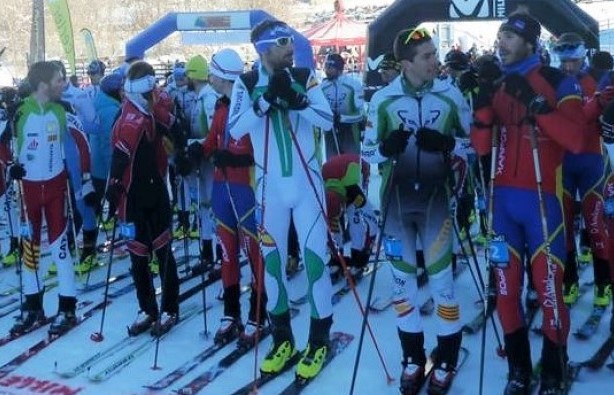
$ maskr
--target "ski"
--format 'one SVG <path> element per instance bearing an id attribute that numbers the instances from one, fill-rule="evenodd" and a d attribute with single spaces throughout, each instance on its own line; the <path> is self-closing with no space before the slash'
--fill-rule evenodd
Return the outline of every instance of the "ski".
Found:
<path id="1" fill-rule="evenodd" d="M 297 352 L 286 364 L 280 372 L 272 374 L 264 374 L 232 393 L 231 395 L 246 395 L 251 394 L 254 389 L 259 389 L 266 384 L 284 374 L 296 365 L 302 356 L 302 352 Z M 338 332 L 333 332 L 331 335 L 330 344 L 330 348 L 332 351 L 328 353 L 331 359 L 345 349 L 352 340 L 354 335 Z M 326 361 L 322 368 L 322 369 L 327 365 Z M 337 353 L 334 355 L 330 354 Z"/>
<path id="2" fill-rule="evenodd" d="M 105 305 L 105 302 L 100 302 L 89 309 L 81 316 L 75 325 L 60 335 L 54 336 L 49 336 L 41 340 L 8 362 L 0 366 L 0 377 L 4 377 L 21 366 L 32 357 L 36 355 L 46 348 L 51 344 L 93 316 L 98 311 L 103 309 Z M 112 303 L 109 300 L 107 304 Z"/>
<path id="3" fill-rule="evenodd" d="M 322 366 L 322 371 L 330 364 L 333 359 L 347 348 L 354 338 L 354 336 L 350 334 L 339 332 L 335 332 L 331 334 L 330 347 Z M 312 382 L 315 378 L 307 380 L 298 376 L 279 394 L 282 395 L 287 395 L 298 394 Z M 322 373 L 321 370 L 318 375 Z"/>
<path id="4" fill-rule="evenodd" d="M 252 350 L 254 347 L 237 347 L 226 355 L 222 359 L 202 373 L 200 374 L 187 384 L 180 388 L 174 391 L 179 394 L 186 395 L 196 394 L 223 373 L 242 357 Z M 271 334 L 270 327 L 267 326 L 260 336 L 260 340 L 264 339 Z M 290 314 L 293 319 L 300 311 L 296 309 L 290 309 Z M 184 374 L 194 369 L 198 365 L 191 366 L 191 361 L 183 366 L 190 368 Z M 174 375 L 174 381 L 179 380 L 183 375 Z"/>
<path id="5" fill-rule="evenodd" d="M 84 285 L 83 287 L 78 289 L 78 293 L 84 293 L 103 288 L 107 285 L 107 280 L 105 279 L 98 282 Z M 130 278 L 131 276 L 130 272 L 126 272 L 119 275 L 115 276 L 109 278 L 108 284 L 112 284 L 120 281 L 127 278 Z"/>
<path id="6" fill-rule="evenodd" d="M 584 367 L 581 364 L 573 362 L 568 362 L 567 367 L 567 372 L 564 391 L 565 394 L 568 394 L 573 384 L 576 380 L 582 367 Z M 537 388 L 540 383 L 541 372 L 542 368 L 541 359 L 534 365 L 531 375 L 531 380 L 529 386 L 529 393 L 531 394 L 535 392 Z"/>
<path id="7" fill-rule="evenodd" d="M 115 360 L 103 368 L 94 373 L 88 377 L 89 380 L 95 382 L 101 382 L 106 380 L 119 372 L 127 366 L 131 364 L 134 360 L 156 344 L 158 338 L 154 337 L 141 336 L 137 338 L 141 340 L 135 347 L 118 359 Z M 204 311 L 194 305 L 187 308 L 182 318 L 167 332 L 160 336 L 160 340 L 163 339 L 176 328 L 187 322 L 192 318 L 197 316 Z"/>
<path id="8" fill-rule="evenodd" d="M 21 333 L 17 334 L 12 334 L 10 333 L 1 338 L 0 339 L 0 347 L 5 345 L 30 333 L 34 332 L 38 329 L 43 327 L 51 323 L 56 318 L 57 314 L 56 315 L 50 316 L 41 321 L 37 321 L 34 325 L 27 330 Z M 76 309 L 82 309 L 92 304 L 92 301 L 86 300 L 77 304 Z"/>
<path id="9" fill-rule="evenodd" d="M 600 323 L 606 311 L 606 307 L 598 306 L 594 306 L 592 311 L 590 315 L 580 328 L 573 334 L 577 339 L 584 340 L 588 340 L 596 333 Z"/>
<path id="10" fill-rule="evenodd" d="M 580 362 L 580 366 L 586 367 L 591 370 L 597 370 L 601 369 L 606 362 L 608 358 L 614 351 L 614 334 L 611 334 L 608 338 L 607 337 L 594 354 L 587 360 Z"/>

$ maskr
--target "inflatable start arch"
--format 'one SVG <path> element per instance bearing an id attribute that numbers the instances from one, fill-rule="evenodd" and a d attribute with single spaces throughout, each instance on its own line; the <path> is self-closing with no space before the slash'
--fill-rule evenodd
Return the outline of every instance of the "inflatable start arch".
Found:
<path id="1" fill-rule="evenodd" d="M 126 60 L 137 59 L 142 59 L 146 51 L 170 35 L 175 32 L 217 32 L 221 34 L 229 34 L 230 32 L 249 31 L 260 22 L 266 19 L 277 19 L 262 10 L 245 10 L 241 11 L 213 12 L 170 12 L 127 42 L 125 48 Z M 295 65 L 302 67 L 314 68 L 313 51 L 308 39 L 293 28 L 295 43 Z"/>
<path id="2" fill-rule="evenodd" d="M 368 27 L 366 90 L 368 98 L 381 82 L 376 69 L 384 53 L 392 51 L 393 40 L 398 31 L 417 26 L 423 22 L 483 21 L 504 19 L 510 14 L 517 11 L 527 12 L 539 21 L 543 27 L 555 35 L 572 31 L 577 33 L 584 37 L 587 48 L 599 49 L 599 27 L 597 22 L 570 0 L 398 0 L 391 5 L 375 20 Z"/>

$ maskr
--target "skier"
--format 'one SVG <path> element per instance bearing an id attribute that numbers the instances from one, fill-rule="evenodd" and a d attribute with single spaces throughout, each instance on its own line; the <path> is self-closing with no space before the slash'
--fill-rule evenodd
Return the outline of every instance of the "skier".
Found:
<path id="1" fill-rule="evenodd" d="M 228 135 L 227 125 L 231 91 L 235 80 L 243 73 L 243 62 L 237 52 L 231 49 L 223 49 L 212 56 L 209 71 L 209 82 L 213 89 L 221 96 L 217 101 L 209 133 L 203 143 L 195 142 L 188 149 L 197 162 L 203 158 L 213 160 L 215 168 L 212 193 L 213 210 L 217 224 L 217 232 L 222 248 L 222 274 L 224 310 L 224 316 L 213 340 L 217 343 L 227 343 L 239 336 L 239 346 L 251 347 L 254 343 L 257 331 L 262 331 L 266 316 L 266 295 L 264 291 L 262 259 L 258 243 L 255 216 L 255 198 L 251 182 L 251 174 L 254 162 L 252 145 L 248 134 L 237 141 Z M 247 254 L 253 274 L 251 298 L 247 324 L 242 326 L 240 303 L 240 272 L 239 255 L 242 250 Z"/>
<path id="2" fill-rule="evenodd" d="M 345 63 L 340 54 L 332 53 L 327 56 L 324 69 L 326 77 L 322 82 L 321 88 L 333 111 L 334 120 L 332 133 L 325 133 L 326 160 L 343 153 L 360 153 L 361 134 L 364 129 L 364 91 L 360 82 L 343 72 Z"/>
<path id="3" fill-rule="evenodd" d="M 70 193 L 72 212 L 72 218 L 74 226 L 74 232 L 69 232 L 68 238 L 71 250 L 75 250 L 76 240 L 78 234 L 83 227 L 83 247 L 79 261 L 75 266 L 75 272 L 82 273 L 89 271 L 96 263 L 95 256 L 96 252 L 97 226 L 95 215 L 95 196 L 89 172 L 90 166 L 90 148 L 86 137 L 82 134 L 86 131 L 81 121 L 82 117 L 78 116 L 75 105 L 79 103 L 91 103 L 88 97 L 77 100 L 78 96 L 73 93 L 72 89 L 66 87 L 71 84 L 67 82 L 65 65 L 60 61 L 52 61 L 61 71 L 64 80 L 65 88 L 61 97 L 54 97 L 65 109 L 67 116 L 68 135 L 70 144 L 66 145 L 65 156 L 67 163 L 67 168 L 71 182 L 70 187 Z M 93 105 L 91 106 L 94 111 L 95 127 L 89 129 L 89 133 L 95 133 L 98 129 L 98 120 Z M 87 180 L 85 194 L 82 191 L 80 179 Z M 55 273 L 56 265 L 51 265 L 50 272 Z M 84 198 L 87 194 L 87 203 Z"/>
<path id="4" fill-rule="evenodd" d="M 97 96 L 100 92 L 101 88 L 100 83 L 105 74 L 106 69 L 106 65 L 100 59 L 95 59 L 90 62 L 87 68 L 87 74 L 90 80 L 90 85 L 84 89 L 93 104 L 96 100 Z"/>
<path id="5" fill-rule="evenodd" d="M 19 98 L 15 88 L 7 87 L 0 89 L 0 211 L 6 223 L 10 226 L 9 233 L 9 250 L 2 260 L 2 265 L 6 267 L 14 265 L 17 261 L 19 254 L 18 242 L 19 228 L 18 213 L 16 204 L 14 183 L 7 185 L 6 180 L 8 165 L 13 162 L 12 144 L 15 113 Z"/>
<path id="6" fill-rule="evenodd" d="M 299 377 L 309 379 L 318 375 L 329 351 L 328 345 L 332 318 L 331 283 L 325 268 L 326 242 L 326 220 L 322 212 L 324 187 L 316 155 L 317 147 L 313 137 L 313 126 L 329 131 L 332 126 L 332 113 L 313 72 L 307 69 L 293 67 L 294 39 L 292 31 L 283 21 L 265 20 L 254 27 L 251 33 L 251 41 L 259 55 L 261 62 L 257 70 L 246 73 L 237 80 L 232 90 L 229 129 L 232 138 L 239 139 L 249 132 L 253 144 L 256 167 L 256 198 L 261 211 L 261 240 L 265 265 L 265 286 L 268 296 L 267 307 L 272 328 L 273 344 L 259 368 L 263 374 L 280 372 L 297 351 L 290 323 L 285 267 L 287 259 L 287 241 L 290 218 L 294 219 L 309 281 L 308 296 L 311 307 L 311 318 L 308 343 L 295 371 Z"/>
<path id="7" fill-rule="evenodd" d="M 587 122 L 584 115 L 578 83 L 573 77 L 566 76 L 559 70 L 542 65 L 537 49 L 541 25 L 529 15 L 518 13 L 509 16 L 498 31 L 499 49 L 505 76 L 503 82 L 490 92 L 486 89 L 480 89 L 480 98 L 475 104 L 475 115 L 471 138 L 473 145 L 480 156 L 491 152 L 493 127 L 500 127 L 496 173 L 493 198 L 494 206 L 493 241 L 491 247 L 501 249 L 500 260 L 495 267 L 497 293 L 497 309 L 505 334 L 504 339 L 509 371 L 505 394 L 528 394 L 532 369 L 529 339 L 520 302 L 524 270 L 522 258 L 525 254 L 529 257 L 533 280 L 543 312 L 542 330 L 544 334 L 541 358 L 541 381 L 539 394 L 560 394 L 566 378 L 567 340 L 569 329 L 569 314 L 564 304 L 562 289 L 565 252 L 562 207 L 557 192 L 562 189 L 560 173 L 565 150 L 578 154 L 583 148 Z M 536 140 L 539 163 L 534 163 L 531 139 Z"/>
<path id="8" fill-rule="evenodd" d="M 207 161 L 191 164 L 186 161 L 184 154 L 180 153 L 175 158 L 176 171 L 183 179 L 181 184 L 184 189 L 183 195 L 186 201 L 180 202 L 179 221 L 179 227 L 174 233 L 175 238 L 187 237 L 200 238 L 201 246 L 201 264 L 204 268 L 214 264 L 213 243 L 215 232 L 215 224 L 211 207 L 211 194 L 213 179 L 213 164 Z M 208 83 L 208 63 L 204 57 L 197 55 L 189 60 L 186 66 L 186 71 L 189 82 L 193 88 L 197 98 L 191 113 L 190 132 L 189 137 L 202 142 L 209 132 L 211 125 L 216 101 L 218 96 Z M 200 236 L 195 226 L 190 230 L 188 235 L 184 234 L 184 229 L 189 229 L 189 211 L 185 209 L 189 206 L 191 199 L 196 199 L 197 183 L 200 183 L 200 200 L 197 207 L 197 219 L 200 223 Z M 217 259 L 222 258 L 218 247 Z M 182 192 L 178 192 L 181 200 Z"/>
<path id="9" fill-rule="evenodd" d="M 348 220 L 348 225 L 351 242 L 351 255 L 347 260 L 352 275 L 357 278 L 362 276 L 362 272 L 367 266 L 377 231 L 377 219 L 372 206 L 368 201 L 365 192 L 368 188 L 368 181 L 370 173 L 369 165 L 356 154 L 342 154 L 333 157 L 322 166 L 322 173 L 326 187 L 327 219 L 337 245 L 341 248 L 340 254 L 344 254 L 343 247 L 343 236 L 341 226 L 341 220 L 344 215 Z M 331 276 L 334 280 L 342 275 L 340 264 L 337 253 L 331 252 Z M 336 247 L 328 246 L 332 249 Z"/>
<path id="10" fill-rule="evenodd" d="M 445 55 L 444 62 L 445 67 L 444 70 L 444 74 L 448 76 L 452 82 L 452 83 L 457 84 L 462 74 L 470 70 L 470 59 L 468 55 L 458 49 L 452 49 Z"/>
<path id="11" fill-rule="evenodd" d="M 608 158 L 610 166 L 610 176 L 609 176 L 604 190 L 605 206 L 605 212 L 610 232 L 614 229 L 614 156 L 614 102 L 611 102 L 603 112 L 603 114 L 600 119 L 602 127 L 602 135 L 606 144 Z M 610 279 L 614 287 L 614 264 L 612 260 L 610 260 Z M 613 307 L 613 312 L 610 324 L 610 331 L 612 336 L 614 336 L 614 304 Z M 610 237 L 610 242 L 609 247 L 613 249 L 614 243 L 612 241 L 612 237 Z"/>
<path id="12" fill-rule="evenodd" d="M 161 122 L 173 118 L 168 114 L 169 108 L 164 108 L 155 90 L 156 79 L 153 67 L 145 62 L 139 61 L 131 65 L 124 85 L 125 99 L 122 105 L 121 113 L 113 128 L 112 137 L 113 150 L 109 181 L 106 196 L 110 203 L 118 207 L 118 220 L 125 224 L 124 228 L 133 230 L 132 235 L 126 234 L 129 238 L 128 244 L 131 260 L 131 271 L 135 282 L 140 311 L 135 321 L 129 328 L 129 334 L 134 335 L 151 329 L 151 333 L 158 336 L 168 331 L 179 320 L 178 292 L 179 288 L 176 264 L 170 245 L 171 209 L 165 182 L 167 167 L 167 154 L 162 144 L 163 134 L 172 122 Z M 160 311 L 156 300 L 152 277 L 148 266 L 150 254 L 155 254 L 159 262 L 162 288 L 162 298 Z"/>
<path id="13" fill-rule="evenodd" d="M 99 123 L 98 133 L 89 135 L 92 158 L 92 178 L 97 197 L 97 203 L 95 207 L 95 215 L 99 218 L 105 230 L 111 230 L 114 225 L 113 219 L 116 208 L 113 206 L 109 207 L 107 219 L 102 218 L 102 206 L 105 190 L 110 169 L 113 148 L 111 142 L 111 134 L 113 125 L 119 114 L 121 107 L 124 80 L 123 76 L 118 73 L 113 73 L 104 77 L 100 82 L 100 92 L 96 97 L 94 101 L 94 105 Z"/>
<path id="14" fill-rule="evenodd" d="M 423 247 L 425 263 L 431 289 L 437 307 L 439 359 L 429 382 L 429 390 L 443 392 L 449 388 L 454 376 L 462 338 L 459 305 L 455 296 L 451 260 L 453 232 L 450 211 L 449 175 L 451 171 L 450 154 L 455 145 L 455 135 L 467 135 L 471 118 L 469 107 L 458 89 L 445 80 L 438 79 L 436 50 L 429 32 L 422 28 L 399 31 L 394 41 L 394 53 L 402 68 L 401 76 L 372 96 L 362 154 L 364 159 L 372 163 L 384 162 L 381 201 L 389 199 L 383 193 L 392 194 L 387 215 L 388 233 L 400 239 L 403 253 L 393 258 L 391 267 L 394 280 L 394 299 L 399 337 L 403 354 L 403 372 L 401 378 L 401 392 L 413 395 L 425 380 L 425 366 L 424 335 L 417 306 L 416 243 L 418 235 Z"/>
<path id="15" fill-rule="evenodd" d="M 378 71 L 380 75 L 383 85 L 387 85 L 397 77 L 399 76 L 400 72 L 400 66 L 394 57 L 394 54 L 390 53 L 386 53 L 381 61 L 378 65 Z"/>
<path id="16" fill-rule="evenodd" d="M 25 296 L 22 312 L 11 330 L 11 334 L 20 334 L 28 331 L 45 320 L 43 305 L 44 287 L 41 274 L 47 271 L 40 268 L 40 245 L 42 216 L 44 212 L 48 233 L 49 246 L 53 260 L 57 265 L 59 284 L 59 311 L 49 328 L 50 335 L 60 335 L 77 323 L 75 312 L 77 299 L 71 256 L 68 251 L 66 207 L 67 191 L 67 173 L 63 156 L 64 148 L 67 138 L 67 120 L 64 108 L 53 100 L 60 97 L 64 84 L 64 80 L 60 70 L 51 62 L 38 62 L 31 66 L 27 77 L 33 93 L 21 103 L 16 115 L 15 130 L 17 135 L 16 162 L 9 170 L 10 178 L 18 182 L 23 193 L 20 204 L 22 209 L 21 216 L 27 227 L 22 239 L 24 265 L 23 274 L 23 292 Z"/>
<path id="17" fill-rule="evenodd" d="M 563 33 L 553 47 L 553 53 L 559 58 L 561 70 L 568 75 L 576 78 L 579 82 L 583 97 L 586 103 L 585 108 L 588 122 L 585 133 L 585 149 L 579 154 L 566 152 L 563 164 L 563 178 L 564 194 L 563 199 L 567 254 L 565 263 L 564 282 L 564 302 L 569 305 L 574 304 L 579 296 L 577 252 L 575 246 L 574 221 L 574 206 L 577 194 L 579 194 L 582 214 L 592 250 L 595 283 L 593 305 L 597 307 L 608 307 L 612 298 L 612 291 L 609 281 L 609 268 L 608 233 L 606 228 L 602 193 L 606 174 L 606 168 L 598 118 L 607 99 L 604 95 L 594 100 L 597 84 L 592 75 L 585 71 L 586 50 L 583 39 L 577 33 Z"/>

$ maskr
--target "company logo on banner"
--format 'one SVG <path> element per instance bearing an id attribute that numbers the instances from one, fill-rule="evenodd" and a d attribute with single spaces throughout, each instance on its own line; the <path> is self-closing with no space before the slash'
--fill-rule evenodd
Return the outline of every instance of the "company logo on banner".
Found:
<path id="1" fill-rule="evenodd" d="M 506 15 L 506 0 L 450 0 L 449 17 L 455 19 L 487 18 L 504 18 Z"/>
<path id="2" fill-rule="evenodd" d="M 219 30 L 228 30 L 251 29 L 248 12 L 231 12 L 227 13 L 182 13 L 177 16 L 177 27 L 179 31 L 196 31 Z"/>

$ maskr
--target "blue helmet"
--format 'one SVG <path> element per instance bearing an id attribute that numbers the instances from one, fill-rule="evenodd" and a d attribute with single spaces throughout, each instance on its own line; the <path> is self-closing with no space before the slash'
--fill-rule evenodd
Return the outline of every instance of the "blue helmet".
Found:
<path id="1" fill-rule="evenodd" d="M 123 86 L 124 81 L 123 76 L 117 73 L 113 73 L 102 78 L 100 82 L 100 87 L 103 92 L 107 94 L 114 94 L 118 92 Z"/>

